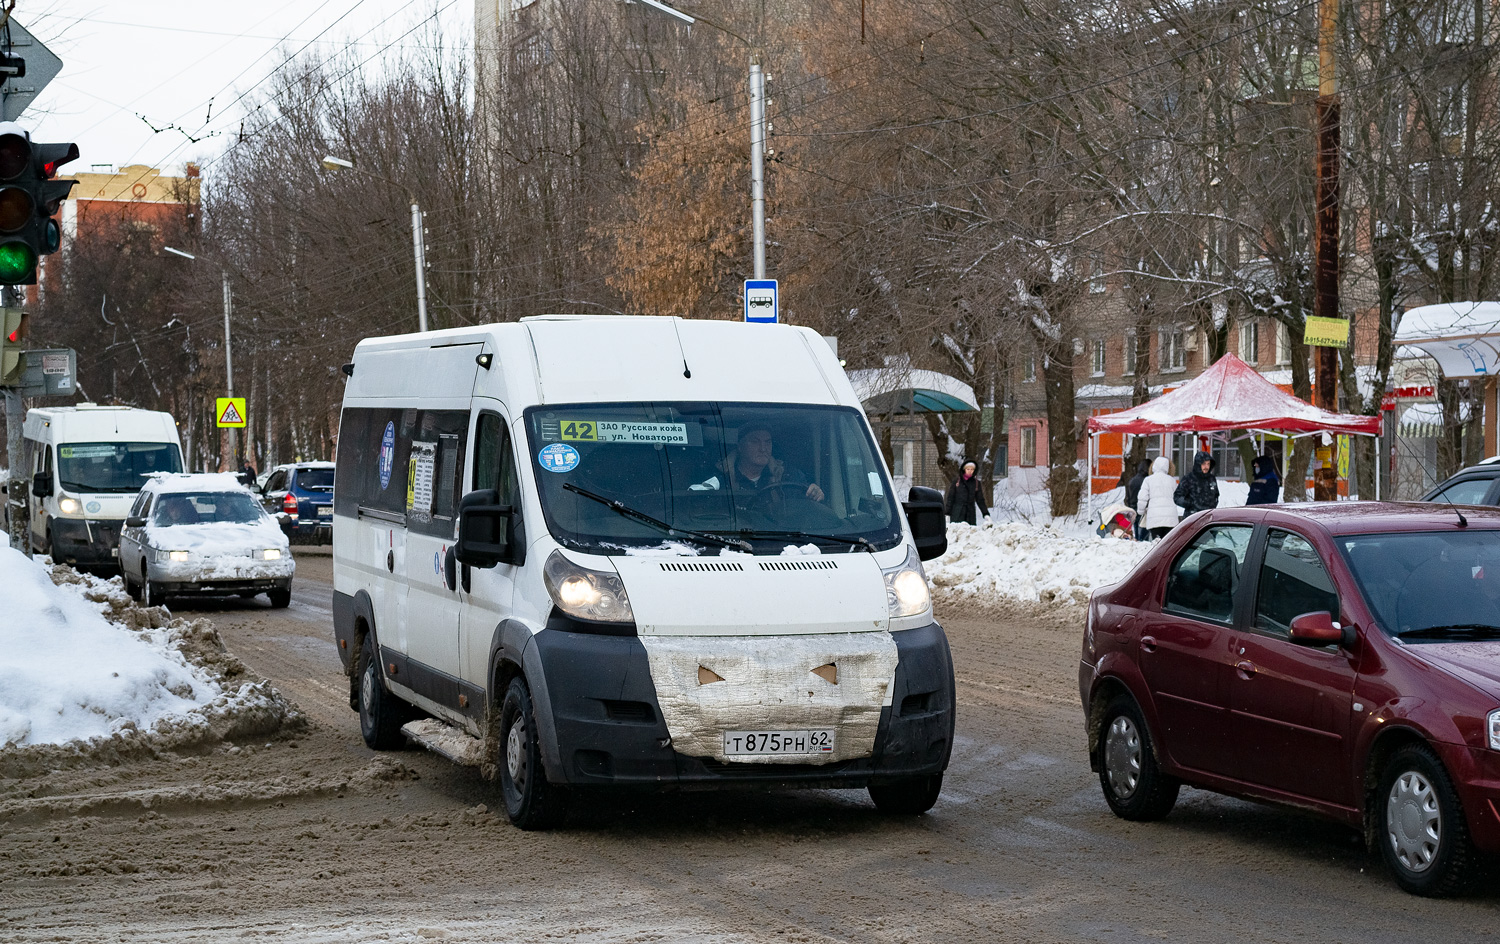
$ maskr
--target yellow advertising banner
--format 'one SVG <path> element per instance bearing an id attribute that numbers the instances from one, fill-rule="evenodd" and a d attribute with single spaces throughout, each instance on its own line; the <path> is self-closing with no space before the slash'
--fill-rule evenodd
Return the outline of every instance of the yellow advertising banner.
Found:
<path id="1" fill-rule="evenodd" d="M 1322 347 L 1347 348 L 1349 343 L 1350 321 L 1340 318 L 1306 317 L 1304 329 L 1304 343 L 1309 346 Z"/>
<path id="2" fill-rule="evenodd" d="M 1347 480 L 1349 478 L 1351 463 L 1351 443 L 1350 436 L 1343 434 L 1338 434 L 1337 439 L 1338 456 L 1337 461 L 1337 472 L 1339 477 Z"/>
<path id="3" fill-rule="evenodd" d="M 246 398 L 216 398 L 216 426 L 221 428 L 228 427 L 242 428 L 247 425 Z"/>

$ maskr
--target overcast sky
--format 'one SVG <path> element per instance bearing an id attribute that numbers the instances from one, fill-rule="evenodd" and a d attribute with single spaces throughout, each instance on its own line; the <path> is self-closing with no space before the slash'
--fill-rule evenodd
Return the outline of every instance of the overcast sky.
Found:
<path id="1" fill-rule="evenodd" d="M 308 48 L 330 52 L 353 42 L 363 58 L 428 41 L 424 22 L 435 15 L 449 43 L 472 48 L 473 0 L 138 0 L 19 0 L 12 16 L 63 61 L 63 69 L 19 119 L 36 140 L 78 143 L 82 157 L 63 172 L 89 171 L 95 165 L 148 164 L 177 174 L 186 160 L 205 160 L 223 151 L 246 111 L 235 99 L 264 90 L 263 80 L 284 61 L 286 53 Z"/>

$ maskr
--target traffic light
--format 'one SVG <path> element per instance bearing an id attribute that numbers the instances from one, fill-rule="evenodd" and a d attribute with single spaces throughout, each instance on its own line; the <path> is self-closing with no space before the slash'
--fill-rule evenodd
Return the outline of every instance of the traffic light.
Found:
<path id="1" fill-rule="evenodd" d="M 59 224 L 54 218 L 60 204 L 76 181 L 54 181 L 58 168 L 78 157 L 77 145 L 72 143 L 44 144 L 31 142 L 28 132 L 13 122 L 0 122 L 0 285 L 35 284 L 37 264 L 40 256 L 56 252 L 60 248 L 61 236 Z"/>
<path id="2" fill-rule="evenodd" d="M 0 351 L 0 386 L 12 385 L 19 382 L 24 366 L 24 357 L 21 344 L 23 333 L 24 310 L 18 308 L 0 308 Z"/>

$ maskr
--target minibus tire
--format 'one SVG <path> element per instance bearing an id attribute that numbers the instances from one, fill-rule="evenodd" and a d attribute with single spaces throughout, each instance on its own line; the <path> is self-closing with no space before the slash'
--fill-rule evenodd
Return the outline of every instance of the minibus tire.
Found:
<path id="1" fill-rule="evenodd" d="M 500 789 L 507 814 L 512 824 L 524 830 L 544 830 L 559 823 L 565 812 L 566 797 L 562 789 L 548 782 L 542 762 L 533 702 L 526 682 L 519 676 L 512 680 L 506 692 L 501 710 L 498 760 Z"/>
<path id="2" fill-rule="evenodd" d="M 916 816 L 925 813 L 935 805 L 942 787 L 943 775 L 939 774 L 912 777 L 891 781 L 871 783 L 867 789 L 878 810 L 886 815 Z"/>
<path id="3" fill-rule="evenodd" d="M 405 717 L 401 704 L 385 687 L 380 664 L 376 657 L 373 635 L 367 633 L 360 654 L 359 712 L 361 735 L 369 748 L 381 751 L 398 749 L 405 745 L 405 739 L 400 730 Z"/>

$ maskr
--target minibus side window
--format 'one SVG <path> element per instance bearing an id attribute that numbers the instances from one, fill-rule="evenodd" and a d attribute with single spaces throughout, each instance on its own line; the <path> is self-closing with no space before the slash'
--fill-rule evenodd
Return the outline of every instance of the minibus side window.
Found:
<path id="1" fill-rule="evenodd" d="M 508 429 L 502 417 L 493 413 L 486 412 L 481 414 L 476 435 L 476 454 L 473 476 L 473 490 L 494 488 L 498 491 L 501 504 L 516 505 L 519 500 L 517 472 Z"/>

